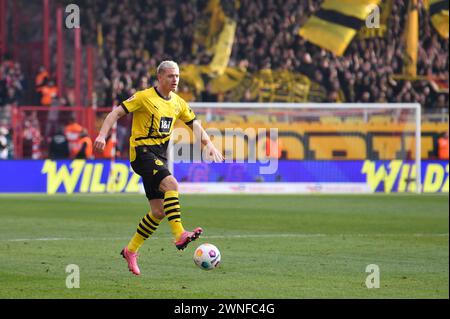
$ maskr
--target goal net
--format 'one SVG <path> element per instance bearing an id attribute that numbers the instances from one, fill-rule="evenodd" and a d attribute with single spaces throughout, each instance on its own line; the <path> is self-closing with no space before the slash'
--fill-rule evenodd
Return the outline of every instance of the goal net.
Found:
<path id="1" fill-rule="evenodd" d="M 421 112 L 419 104 L 327 104 L 256 103 L 190 103 L 192 108 L 210 136 L 216 147 L 225 154 L 225 163 L 209 163 L 202 153 L 201 145 L 184 125 L 178 125 L 175 130 L 169 150 L 169 166 L 180 184 L 181 191 L 188 193 L 330 193 L 421 192 L 421 157 L 427 158 L 433 147 L 433 141 L 425 136 L 421 137 Z"/>

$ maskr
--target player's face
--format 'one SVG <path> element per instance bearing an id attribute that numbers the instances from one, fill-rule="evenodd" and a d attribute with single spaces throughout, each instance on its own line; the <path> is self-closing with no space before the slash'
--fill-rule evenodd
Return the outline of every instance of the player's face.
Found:
<path id="1" fill-rule="evenodd" d="M 162 72 L 161 73 L 158 78 L 159 82 L 163 88 L 167 91 L 176 91 L 179 81 L 179 69 L 177 68 L 170 68 L 166 69 Z"/>

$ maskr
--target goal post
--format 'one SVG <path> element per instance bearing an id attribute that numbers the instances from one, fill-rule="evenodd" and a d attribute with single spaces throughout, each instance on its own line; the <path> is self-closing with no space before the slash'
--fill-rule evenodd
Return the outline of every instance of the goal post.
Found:
<path id="1" fill-rule="evenodd" d="M 185 127 L 179 125 L 175 130 L 169 148 L 168 161 L 169 168 L 181 183 L 187 185 L 186 191 L 204 190 L 208 188 L 213 192 L 229 192 L 230 189 L 247 190 L 251 189 L 269 193 L 272 188 L 277 193 L 283 186 L 296 193 L 320 191 L 329 192 L 372 192 L 379 191 L 382 183 L 386 192 L 394 191 L 393 184 L 398 191 L 421 193 L 422 189 L 421 106 L 416 103 L 255 103 L 198 103 L 194 102 L 190 105 L 218 148 L 225 153 L 226 159 L 224 164 L 206 163 L 198 144 Z M 267 169 L 268 157 L 274 156 L 266 151 L 270 143 L 271 134 L 279 141 L 284 153 L 275 157 L 280 174 L 270 171 L 271 176 L 261 174 L 261 166 L 255 178 L 247 176 L 251 170 L 255 171 L 255 166 L 264 163 Z M 227 179 L 224 167 L 239 163 L 240 179 L 235 176 Z M 367 181 L 361 181 L 360 171 L 366 172 Z M 357 183 L 361 188 L 355 187 Z"/>

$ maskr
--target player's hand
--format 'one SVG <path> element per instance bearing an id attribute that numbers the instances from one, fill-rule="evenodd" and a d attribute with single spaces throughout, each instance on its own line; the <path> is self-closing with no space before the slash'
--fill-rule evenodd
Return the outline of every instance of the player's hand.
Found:
<path id="1" fill-rule="evenodd" d="M 205 147 L 204 151 L 206 156 L 206 159 L 210 161 L 217 162 L 223 162 L 224 160 L 224 158 L 221 152 L 214 146 L 212 142 L 209 142 Z"/>
<path id="2" fill-rule="evenodd" d="M 100 135 L 96 138 L 96 139 L 93 146 L 94 147 L 94 151 L 98 153 L 102 153 L 105 147 L 106 142 L 104 137 Z"/>

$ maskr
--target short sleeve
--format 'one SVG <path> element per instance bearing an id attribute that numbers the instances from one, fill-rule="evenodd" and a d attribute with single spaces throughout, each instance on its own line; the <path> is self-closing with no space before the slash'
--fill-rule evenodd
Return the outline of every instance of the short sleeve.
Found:
<path id="1" fill-rule="evenodd" d="M 142 107 L 141 93 L 137 92 L 129 98 L 121 103 L 122 108 L 124 109 L 126 113 L 131 113 L 137 110 Z"/>
<path id="2" fill-rule="evenodd" d="M 180 100 L 179 98 L 181 109 L 180 107 L 180 112 L 178 118 L 188 125 L 192 123 L 195 119 L 196 118 L 195 114 L 192 110 L 184 100 L 180 98 Z"/>

